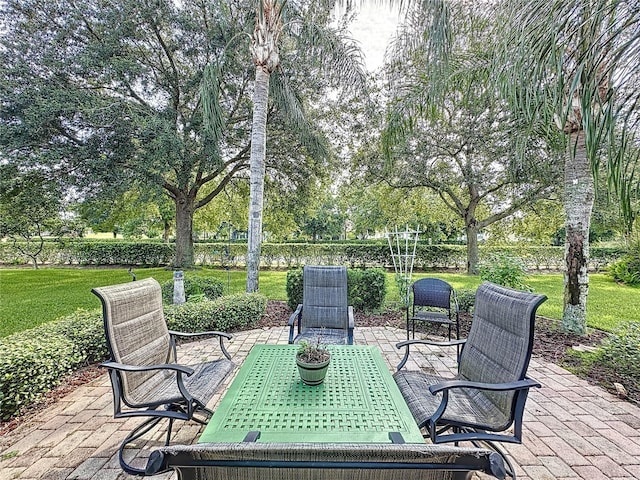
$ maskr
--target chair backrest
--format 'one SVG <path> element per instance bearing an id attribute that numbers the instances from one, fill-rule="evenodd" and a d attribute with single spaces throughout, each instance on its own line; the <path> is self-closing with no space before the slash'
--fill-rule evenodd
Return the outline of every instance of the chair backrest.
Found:
<path id="1" fill-rule="evenodd" d="M 172 468 L 180 472 L 179 477 L 183 480 L 197 480 L 229 478 L 241 478 L 245 480 L 297 480 L 301 478 L 319 480 L 351 480 L 355 477 L 362 480 L 394 480 L 401 478 L 408 480 L 460 480 L 469 478 L 469 471 L 483 471 L 498 478 L 504 478 L 504 464 L 498 454 L 491 450 L 427 444 L 386 444 L 274 443 L 245 442 L 236 444 L 214 443 L 168 446 L 152 452 L 147 465 L 147 474 L 154 474 Z"/>
<path id="2" fill-rule="evenodd" d="M 303 270 L 303 306 L 300 330 L 304 332 L 307 328 L 327 328 L 348 329 L 347 271 L 345 266 L 305 266 Z"/>
<path id="3" fill-rule="evenodd" d="M 525 379 L 533 347 L 535 316 L 538 306 L 546 300 L 546 296 L 511 289 L 485 281 L 478 289 L 476 295 L 473 320 L 470 331 L 459 360 L 459 376 L 467 380 L 486 383 L 504 383 Z M 515 391 L 499 392 L 480 391 L 508 418 L 513 419 L 513 403 Z"/>
<path id="4" fill-rule="evenodd" d="M 120 363 L 132 365 L 149 365 L 169 363 L 175 361 L 170 344 L 170 337 L 163 313 L 161 287 L 155 279 L 150 279 L 91 289 L 93 293 L 99 297 L 102 303 L 104 325 L 108 349 L 112 360 Z M 120 372 L 123 395 L 126 401 L 128 394 L 157 374 L 152 372 Z"/>
<path id="5" fill-rule="evenodd" d="M 451 310 L 451 297 L 453 289 L 451 285 L 443 280 L 432 278 L 426 278 L 415 281 L 412 286 L 413 296 L 413 307 L 436 307 Z"/>

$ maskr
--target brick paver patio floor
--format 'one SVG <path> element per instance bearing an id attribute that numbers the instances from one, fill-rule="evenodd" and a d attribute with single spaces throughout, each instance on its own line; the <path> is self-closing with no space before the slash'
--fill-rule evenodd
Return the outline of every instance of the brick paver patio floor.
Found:
<path id="1" fill-rule="evenodd" d="M 591 385 L 558 366 L 533 357 L 528 373 L 543 384 L 543 388 L 532 391 L 527 402 L 523 444 L 505 446 L 517 468 L 518 477 L 523 480 L 557 480 L 640 479 L 640 408 L 613 396 L 602 389 Z M 57 479 L 111 480 L 129 478 L 118 467 L 117 450 L 124 437 L 141 419 L 113 420 L 111 389 L 106 374 L 78 388 L 24 423 L 11 433 L 0 438 L 0 479 Z M 393 345 L 405 338 L 405 331 L 394 328 L 377 327 L 356 329 L 355 343 L 378 345 L 392 370 L 399 363 L 400 354 Z M 257 343 L 286 343 L 289 334 L 285 327 L 238 332 L 228 346 L 235 362 L 240 364 L 252 346 Z M 455 351 L 445 352 L 425 349 L 418 355 L 412 354 L 413 360 L 407 368 L 423 368 L 446 374 L 455 371 Z M 183 363 L 202 361 L 217 353 L 215 342 L 204 340 L 180 346 L 179 357 Z M 138 450 L 130 449 L 133 465 L 143 466 L 149 451 L 163 443 L 162 430 L 146 435 Z M 175 422 L 172 443 L 195 443 L 202 427 L 195 423 Z M 154 477 L 161 480 L 175 478 L 171 473 Z M 208 405 L 214 409 L 219 399 L 217 395 Z"/>

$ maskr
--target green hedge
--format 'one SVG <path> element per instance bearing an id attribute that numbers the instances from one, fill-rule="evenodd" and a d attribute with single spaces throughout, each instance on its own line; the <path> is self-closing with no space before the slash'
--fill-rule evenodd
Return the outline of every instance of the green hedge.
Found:
<path id="1" fill-rule="evenodd" d="M 106 347 L 101 312 L 79 311 L 56 321 L 48 323 L 35 328 L 0 339 L 0 419 L 5 420 L 9 418 L 22 408 L 32 403 L 53 387 L 58 384 L 61 378 L 86 363 L 100 361 L 106 357 Z"/>
<path id="2" fill-rule="evenodd" d="M 347 269 L 348 299 L 348 304 L 353 306 L 354 310 L 360 311 L 373 310 L 377 309 L 381 307 L 386 293 L 386 275 L 383 269 L 377 268 L 363 270 L 351 269 Z M 302 303 L 303 295 L 303 269 L 293 269 L 288 271 L 286 281 L 287 303 L 292 310 L 296 309 L 298 305 Z"/>
<path id="3" fill-rule="evenodd" d="M 107 356 L 107 352 L 101 310 L 91 312 L 81 311 L 35 328 L 0 339 L 0 420 L 7 420 L 24 408 L 33 403 L 58 384 L 63 377 L 83 365 L 104 360 Z M 267 299 L 259 294 L 238 294 L 219 298 L 212 301 L 188 302 L 182 305 L 167 305 L 164 309 L 166 320 L 170 329 L 188 332 L 211 330 L 231 331 L 255 324 L 265 312 Z"/>
<path id="4" fill-rule="evenodd" d="M 180 305 L 168 305 L 164 307 L 165 318 L 170 329 L 184 332 L 213 331 L 232 331 L 255 325 L 264 314 L 266 310 L 267 298 L 263 295 L 255 293 L 251 294 L 242 293 L 226 296 L 210 301 L 190 302 Z"/>
<path id="5" fill-rule="evenodd" d="M 352 268 L 381 267 L 392 268 L 393 264 L 388 244 L 382 241 L 373 241 L 368 243 L 356 242 L 322 243 L 295 243 L 263 244 L 261 248 L 261 268 L 291 269 L 300 267 L 306 264 L 331 265 L 346 265 Z M 81 240 L 48 241 L 38 261 L 49 264 L 110 265 L 169 265 L 176 251 L 173 244 L 145 241 L 136 242 L 124 241 L 91 241 Z M 496 255 L 505 255 L 521 259 L 529 270 L 562 270 L 564 263 L 564 248 L 549 246 L 539 247 L 522 244 L 513 246 L 479 246 L 480 261 Z M 462 245 L 431 245 L 420 241 L 416 248 L 415 270 L 450 269 L 462 270 L 466 268 L 466 247 Z M 194 262 L 199 265 L 222 267 L 245 267 L 247 247 L 245 243 L 215 243 L 195 243 L 194 248 Z M 592 246 L 590 250 L 590 270 L 599 271 L 624 254 L 625 250 L 621 248 L 605 248 Z M 28 258 L 21 256 L 9 242 L 0 242 L 0 264 L 29 264 Z"/>

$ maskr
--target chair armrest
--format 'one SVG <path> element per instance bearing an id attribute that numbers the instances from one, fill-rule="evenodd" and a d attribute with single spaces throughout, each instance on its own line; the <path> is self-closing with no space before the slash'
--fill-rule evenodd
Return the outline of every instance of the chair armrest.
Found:
<path id="1" fill-rule="evenodd" d="M 294 327 L 297 319 L 298 323 L 298 334 L 300 330 L 299 323 L 303 307 L 303 304 L 298 304 L 297 309 L 293 312 L 288 321 L 288 325 L 290 329 L 288 343 L 291 344 L 293 343 L 294 335 Z"/>
<path id="2" fill-rule="evenodd" d="M 410 346 L 418 344 L 433 346 L 444 347 L 465 345 L 467 339 L 460 339 L 446 342 L 436 342 L 428 340 L 409 340 L 400 342 L 395 345 L 397 349 L 405 348 L 405 352 L 403 358 L 396 368 L 397 371 L 401 370 L 404 366 L 408 360 L 410 353 Z"/>
<path id="3" fill-rule="evenodd" d="M 347 344 L 352 346 L 353 342 L 353 334 L 355 323 L 353 306 L 348 306 L 348 319 L 347 340 Z"/>
<path id="4" fill-rule="evenodd" d="M 300 316 L 302 312 L 302 304 L 299 304 L 294 312 L 293 312 L 288 321 L 288 326 L 292 327 L 295 323 L 296 319 L 298 319 Z"/>
<path id="5" fill-rule="evenodd" d="M 212 336 L 219 336 L 219 341 L 220 347 L 223 354 L 228 360 L 231 360 L 231 357 L 224 345 L 224 340 L 225 338 L 229 340 L 233 338 L 233 335 L 225 332 L 215 331 L 191 332 L 180 332 L 169 330 L 170 335 L 174 337 L 183 337 L 187 338 L 191 337 Z M 173 346 L 174 350 L 175 350 L 175 342 L 173 342 Z"/>
<path id="6" fill-rule="evenodd" d="M 111 369 L 130 372 L 140 372 L 158 370 L 171 370 L 185 374 L 190 377 L 195 371 L 190 367 L 178 364 L 167 364 L 147 365 L 145 366 L 124 364 L 112 361 L 107 361 L 100 364 L 100 366 Z"/>
<path id="7" fill-rule="evenodd" d="M 353 330 L 355 325 L 354 315 L 354 311 L 353 306 L 348 306 L 348 328 L 349 330 Z"/>
<path id="8" fill-rule="evenodd" d="M 500 391 L 518 390 L 527 389 L 534 387 L 539 388 L 542 386 L 539 382 L 529 378 L 525 378 L 525 379 L 513 382 L 503 383 L 488 383 L 474 382 L 462 380 L 454 380 L 442 382 L 434 385 L 429 386 L 429 391 L 434 395 L 440 392 L 454 388 L 472 388 L 481 390 Z"/>

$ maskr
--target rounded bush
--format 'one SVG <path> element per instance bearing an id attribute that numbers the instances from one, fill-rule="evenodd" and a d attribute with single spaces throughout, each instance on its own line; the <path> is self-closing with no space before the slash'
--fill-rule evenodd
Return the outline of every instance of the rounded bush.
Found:
<path id="1" fill-rule="evenodd" d="M 460 313 L 472 313 L 475 302 L 475 296 L 476 292 L 472 289 L 461 289 L 456 290 L 456 294 Z"/>
<path id="2" fill-rule="evenodd" d="M 611 276 L 617 281 L 631 286 L 640 285 L 640 251 L 636 254 L 628 254 L 615 261 L 608 267 L 607 272 Z"/>
<path id="3" fill-rule="evenodd" d="M 224 286 L 222 282 L 216 278 L 185 274 L 184 281 L 183 279 L 186 301 L 195 301 L 203 299 L 213 300 L 222 296 Z M 173 298 L 174 280 L 172 279 L 161 284 L 162 290 L 163 302 L 166 304 L 173 304 Z"/>

